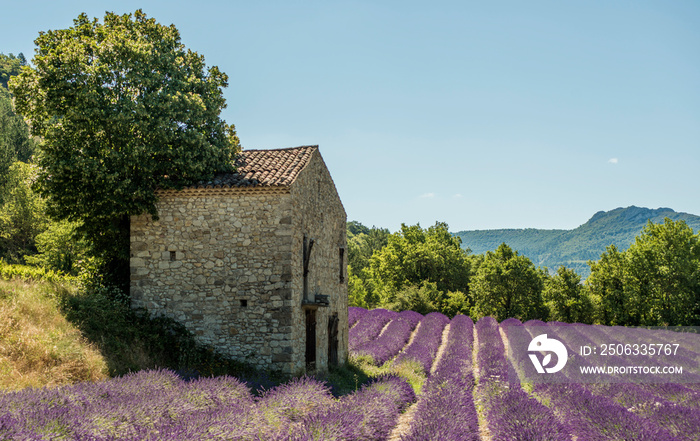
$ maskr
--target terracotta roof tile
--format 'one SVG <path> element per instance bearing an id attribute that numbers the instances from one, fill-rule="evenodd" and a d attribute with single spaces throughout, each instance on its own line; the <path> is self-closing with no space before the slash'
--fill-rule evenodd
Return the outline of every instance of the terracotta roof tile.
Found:
<path id="1" fill-rule="evenodd" d="M 197 188 L 218 187 L 280 187 L 292 185 L 300 172 L 309 162 L 314 151 L 318 150 L 318 146 L 301 146 L 301 147 L 267 150 L 242 150 L 235 163 L 237 169 L 236 173 L 218 174 L 211 181 L 201 182 L 193 187 Z"/>

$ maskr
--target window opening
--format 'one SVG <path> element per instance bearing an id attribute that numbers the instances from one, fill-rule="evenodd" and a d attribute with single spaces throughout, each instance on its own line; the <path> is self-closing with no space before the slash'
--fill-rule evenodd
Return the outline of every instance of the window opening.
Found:
<path id="1" fill-rule="evenodd" d="M 305 234 L 303 241 L 303 299 L 308 300 L 308 280 L 310 257 L 311 253 L 315 240 L 312 238 L 309 240 Z"/>

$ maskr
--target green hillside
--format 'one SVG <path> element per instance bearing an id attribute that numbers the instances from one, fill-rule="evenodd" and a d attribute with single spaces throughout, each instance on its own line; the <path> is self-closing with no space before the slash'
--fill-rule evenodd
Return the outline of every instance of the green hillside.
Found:
<path id="1" fill-rule="evenodd" d="M 584 224 L 572 230 L 510 229 L 462 231 L 454 234 L 461 238 L 463 247 L 471 249 L 473 253 L 478 254 L 494 250 L 500 244 L 504 242 L 532 260 L 537 265 L 554 270 L 563 265 L 573 269 L 584 278 L 589 275 L 590 269 L 586 263 L 589 260 L 597 260 L 608 245 L 614 244 L 621 250 L 626 249 L 641 231 L 648 220 L 660 224 L 666 216 L 674 221 L 683 220 L 696 232 L 700 230 L 700 216 L 677 212 L 669 208 L 650 209 L 632 206 L 625 208 L 618 208 L 607 212 L 601 211 L 595 214 Z"/>

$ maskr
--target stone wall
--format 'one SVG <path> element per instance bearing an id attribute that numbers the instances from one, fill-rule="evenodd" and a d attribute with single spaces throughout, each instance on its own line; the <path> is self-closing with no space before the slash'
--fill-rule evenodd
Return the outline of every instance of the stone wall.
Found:
<path id="1" fill-rule="evenodd" d="M 260 192 L 217 194 L 211 191 L 166 191 L 159 195 L 158 211 L 160 219 L 154 222 L 149 215 L 133 217 L 131 224 L 131 294 L 133 307 L 146 307 L 152 314 L 168 316 L 184 324 L 202 343 L 216 347 L 220 352 L 233 358 L 244 360 L 263 368 L 273 367 L 291 373 L 291 305 L 291 244 L 292 240 L 291 195 Z"/>
<path id="2" fill-rule="evenodd" d="M 308 278 L 308 295 L 311 299 L 315 294 L 330 295 L 330 307 L 318 307 L 316 313 L 316 367 L 320 370 L 326 370 L 328 366 L 328 331 L 327 324 L 331 314 L 337 314 L 339 319 L 338 337 L 339 343 L 338 354 L 339 362 L 344 363 L 347 359 L 348 320 L 347 315 L 348 308 L 347 279 L 347 251 L 344 252 L 342 264 L 339 258 L 339 248 L 346 249 L 346 214 L 330 174 L 321 156 L 316 152 L 309 163 L 292 186 L 292 197 L 294 202 L 292 212 L 293 235 L 292 240 L 292 260 L 293 322 L 293 345 L 304 353 L 306 341 L 305 328 L 305 315 L 301 305 L 303 298 L 303 244 L 304 236 L 314 239 L 314 245 L 311 253 Z M 339 277 L 342 265 L 343 278 Z M 295 368 L 301 368 L 298 363 Z"/>

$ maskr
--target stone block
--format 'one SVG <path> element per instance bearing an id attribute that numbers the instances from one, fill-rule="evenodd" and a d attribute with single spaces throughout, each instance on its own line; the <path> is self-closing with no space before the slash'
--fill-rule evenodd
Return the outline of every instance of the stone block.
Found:
<path id="1" fill-rule="evenodd" d="M 292 361 L 292 357 L 291 353 L 289 354 L 273 354 L 272 357 L 272 361 L 276 363 L 285 362 L 290 362 Z"/>

